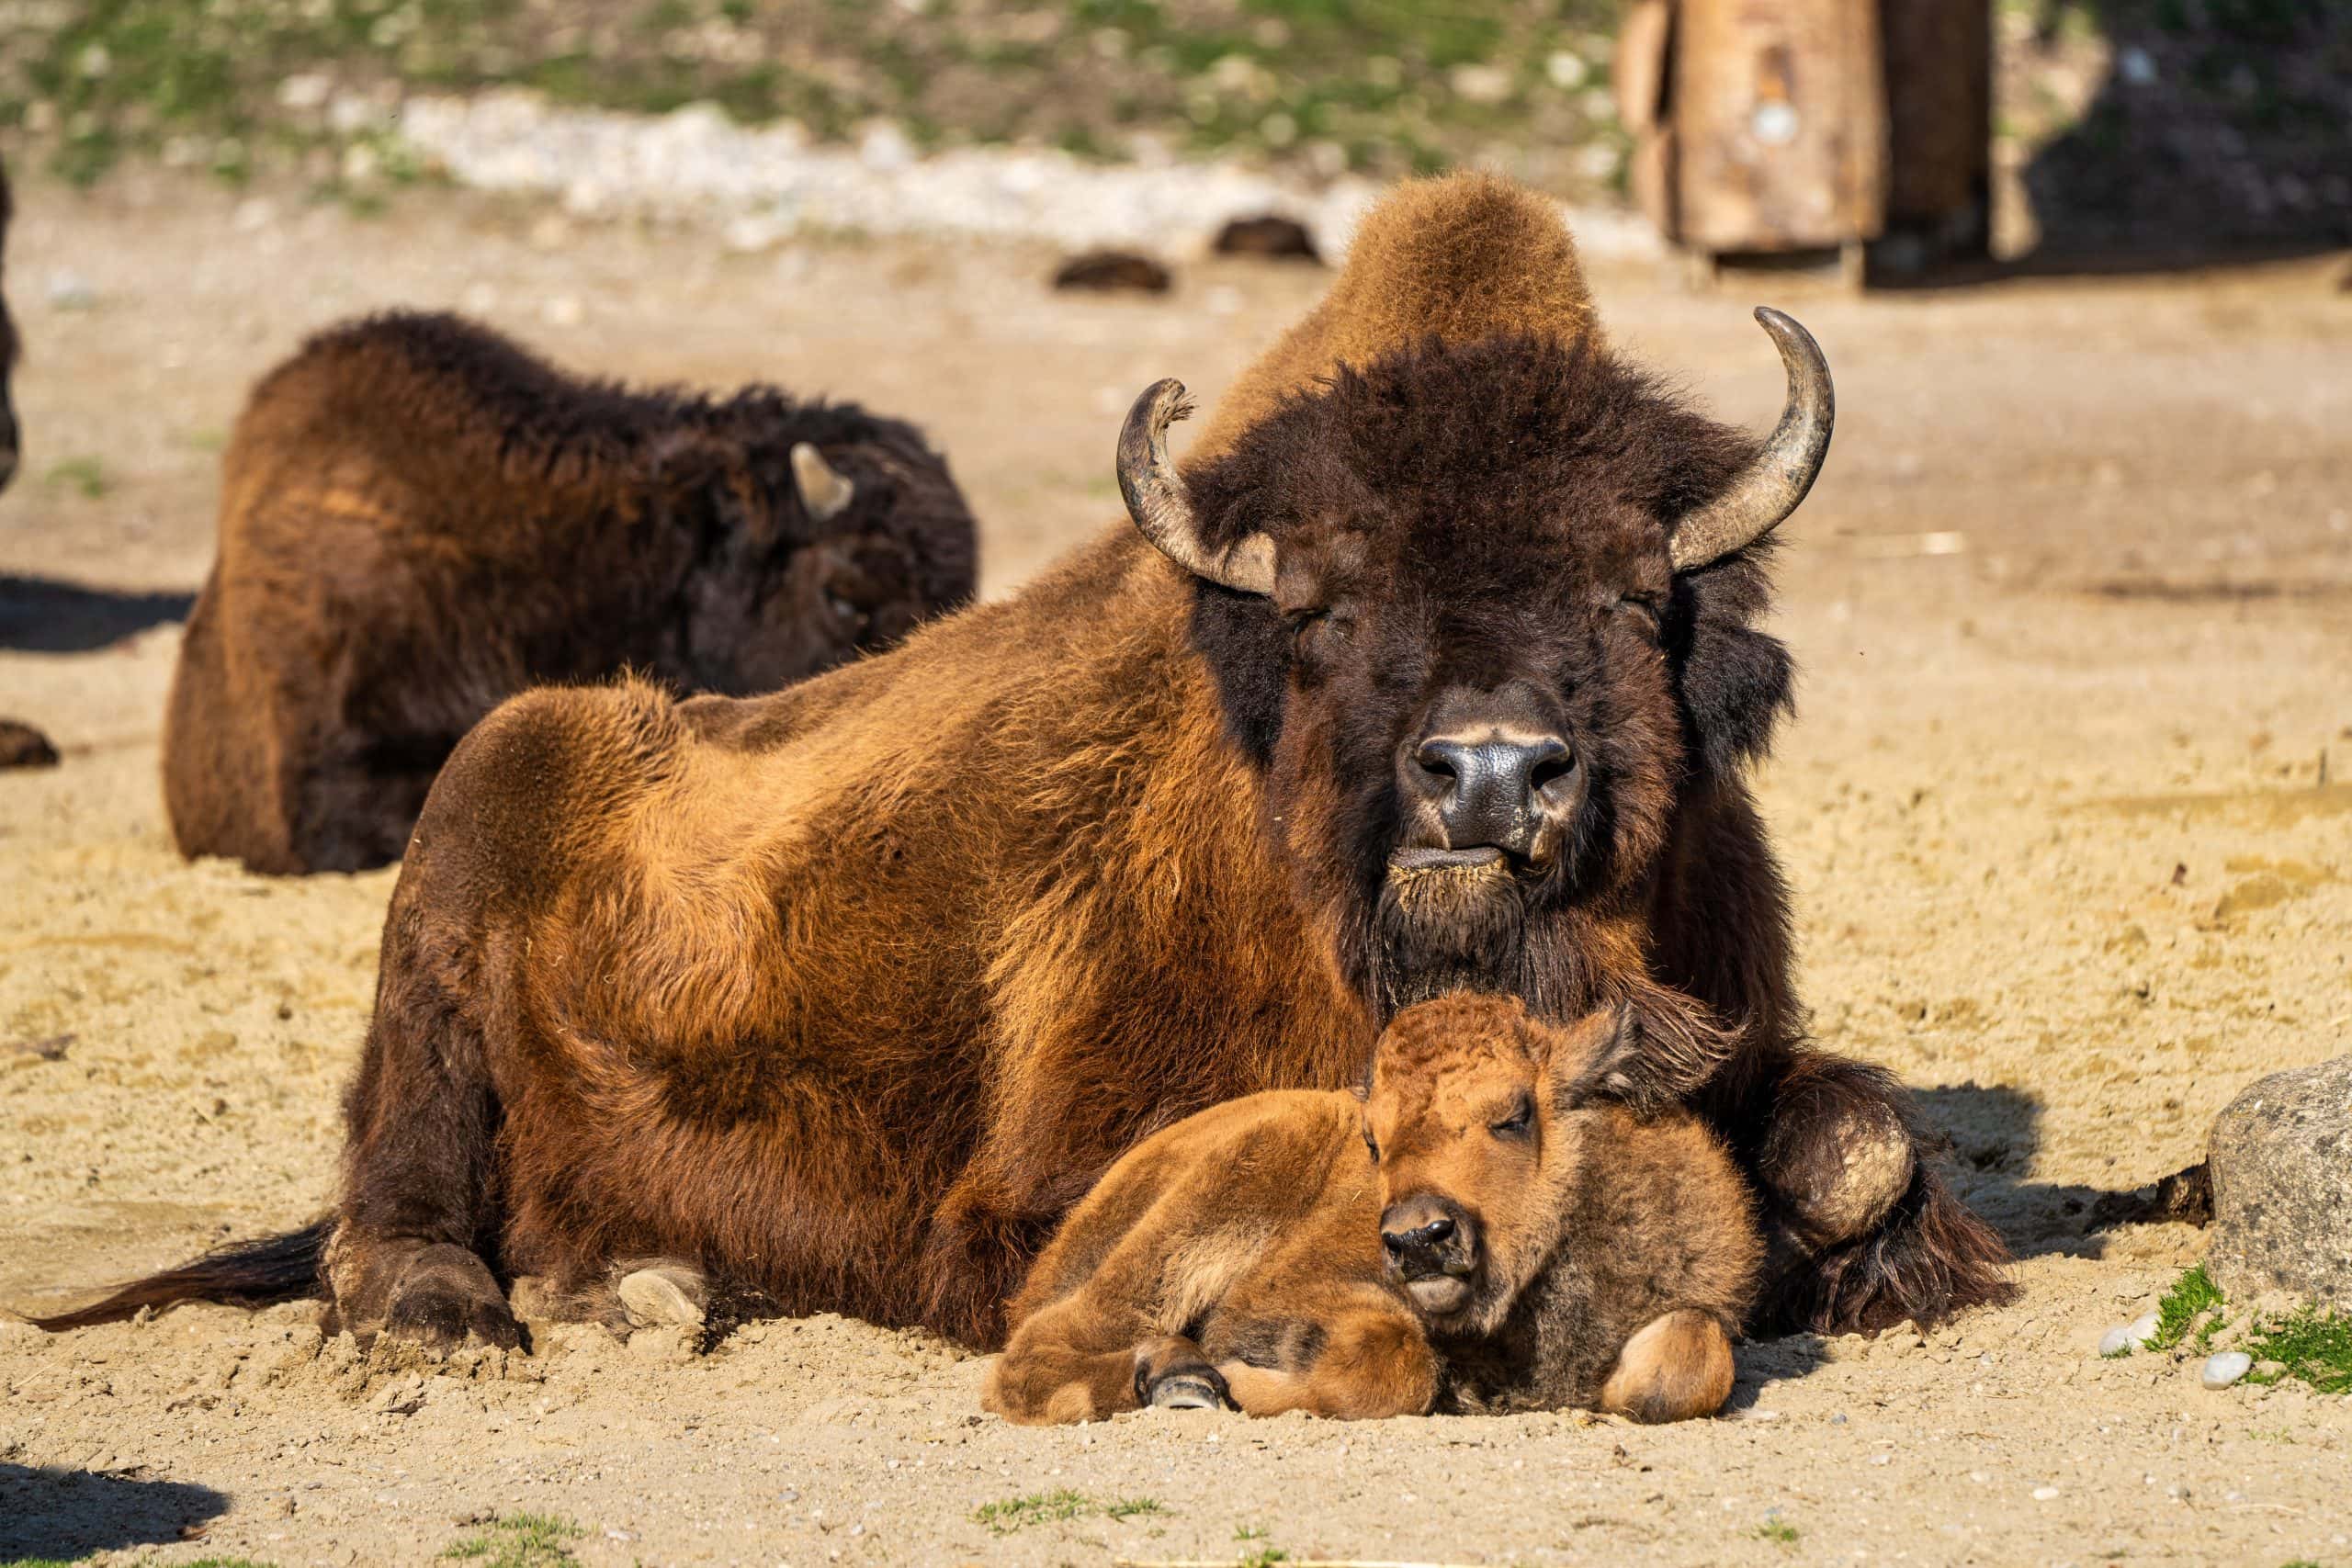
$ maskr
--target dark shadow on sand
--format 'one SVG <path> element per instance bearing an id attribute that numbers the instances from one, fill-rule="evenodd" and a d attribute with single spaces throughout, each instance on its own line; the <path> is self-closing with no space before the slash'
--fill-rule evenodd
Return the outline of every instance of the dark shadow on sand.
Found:
<path id="1" fill-rule="evenodd" d="M 51 579 L 0 575 L 0 649 L 40 653 L 73 654 L 101 650 L 162 623 L 186 621 L 195 600 L 194 593 L 108 590 Z"/>
<path id="2" fill-rule="evenodd" d="M 231 1502 L 224 1494 L 198 1484 L 137 1478 L 133 1473 L 72 1471 L 0 1463 L 0 1565 L 44 1560 L 74 1560 L 97 1551 L 179 1542 L 187 1529 L 226 1513 Z"/>

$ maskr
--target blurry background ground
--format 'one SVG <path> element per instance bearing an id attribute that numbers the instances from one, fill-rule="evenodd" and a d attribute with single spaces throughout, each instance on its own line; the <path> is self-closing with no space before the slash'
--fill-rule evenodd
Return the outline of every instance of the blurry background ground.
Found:
<path id="1" fill-rule="evenodd" d="M 109 1549 L 123 1561 L 411 1562 L 478 1539 L 492 1511 L 541 1511 L 586 1530 L 549 1540 L 586 1562 L 1075 1562 L 1269 1552 L 1464 1562 L 2352 1562 L 2341 1497 L 2352 1408 L 2296 1386 L 2205 1393 L 2190 1363 L 2094 1358 L 2099 1331 L 2138 1314 L 2203 1244 L 2185 1226 L 2091 1231 L 2086 1205 L 2194 1160 L 2211 1116 L 2256 1075 L 2352 1045 L 2352 310 L 2325 261 L 2124 282 L 2042 281 L 1859 300 L 1803 279 L 1736 278 L 1723 294 L 1686 294 L 1655 264 L 1608 263 L 1595 282 L 1620 344 L 1679 376 L 1723 416 L 1759 425 L 1779 407 L 1779 371 L 1747 308 L 1768 297 L 1814 327 L 1838 371 L 1841 423 L 1827 476 L 1787 532 L 1780 624 L 1804 666 L 1801 709 L 1762 784 L 1798 898 L 1806 995 L 1824 1041 L 1897 1069 L 1955 1142 L 1956 1180 L 2018 1247 L 2024 1300 L 1928 1343 L 1794 1340 L 1746 1351 L 1737 1420 L 1654 1431 L 1546 1418 L 1338 1426 L 1154 1417 L 1039 1435 L 977 1416 L 978 1364 L 933 1343 L 829 1320 L 754 1329 L 708 1359 L 581 1334 L 439 1378 L 321 1346 L 304 1309 L 200 1311 L 51 1340 L 0 1321 L 0 1560 Z M 0 776 L 0 1301 L 40 1311 L 105 1280 L 315 1213 L 333 1183 L 335 1099 L 364 1027 L 389 873 L 270 882 L 172 854 L 155 789 L 158 720 L 184 604 L 209 561 L 218 450 L 250 380 L 321 323 L 378 304 L 465 305 L 574 367 L 725 384 L 763 376 L 913 416 L 946 447 L 980 514 L 991 594 L 1119 514 L 1108 461 L 1117 418 L 1138 386 L 1176 373 L 1208 397 L 1319 292 L 1326 273 L 1237 262 L 1189 265 L 1163 300 L 1049 294 L 1049 251 L 836 240 L 739 254 L 696 229 L 593 223 L 469 193 L 420 194 L 372 217 L 267 180 L 243 191 L 133 163 L 88 194 L 28 181 L 7 265 L 30 356 L 17 385 L 30 457 L 0 508 L 0 713 L 43 725 L 67 753 L 58 770 Z M 975 1520 L 977 1507 L 1068 1491 L 1071 1497 Z"/>
<path id="2" fill-rule="evenodd" d="M 496 85 L 537 91 L 551 105 L 660 113 L 707 102 L 743 126 L 791 125 L 813 141 L 922 152 L 974 144 L 1058 149 L 1086 162 L 1173 153 L 1234 160 L 1312 184 L 1351 172 L 1380 179 L 1474 160 L 1577 201 L 1623 191 L 1625 144 L 1608 90 L 1610 42 L 1624 0 L 0 0 L 0 124 L 22 127 L 36 157 L 73 180 L 95 180 L 128 154 L 211 171 L 228 183 L 293 171 L 315 197 L 372 207 L 435 172 L 435 156 L 402 141 L 401 110 L 410 101 Z M 2109 264 L 2221 249 L 2352 243 L 2352 0 L 1996 0 L 1996 239 L 2005 252 L 2095 255 Z"/>

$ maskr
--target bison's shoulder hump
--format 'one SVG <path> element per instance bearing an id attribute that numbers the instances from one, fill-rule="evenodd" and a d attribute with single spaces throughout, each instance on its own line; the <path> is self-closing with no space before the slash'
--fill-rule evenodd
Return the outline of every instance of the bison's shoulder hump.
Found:
<path id="1" fill-rule="evenodd" d="M 538 686 L 507 699 L 469 731 L 446 764 L 428 798 L 417 832 L 436 850 L 466 848 L 469 858 L 514 856 L 519 870 L 550 871 L 594 841 L 598 825 L 612 821 L 667 775 L 690 739 L 671 696 L 652 684 L 628 678 L 604 686 Z"/>

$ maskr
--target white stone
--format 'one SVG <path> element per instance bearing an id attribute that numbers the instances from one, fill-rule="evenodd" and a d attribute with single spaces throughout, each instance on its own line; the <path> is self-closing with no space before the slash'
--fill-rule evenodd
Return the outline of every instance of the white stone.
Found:
<path id="1" fill-rule="evenodd" d="M 318 73 L 300 73 L 287 76 L 281 83 L 277 96 L 280 107 L 297 112 L 306 112 L 317 109 L 326 102 L 332 89 L 332 83 L 325 74 Z"/>
<path id="2" fill-rule="evenodd" d="M 1449 85 L 1455 95 L 1468 102 L 1492 105 L 1509 98 L 1512 85 L 1511 74 L 1506 67 L 1488 64 L 1464 64 L 1454 67 L 1449 74 Z"/>
<path id="3" fill-rule="evenodd" d="M 2203 1387 L 2216 1391 L 2229 1388 L 2246 1375 L 2253 1366 L 2250 1355 L 2241 1351 L 2224 1351 L 2211 1356 L 2204 1362 L 2199 1380 Z"/>

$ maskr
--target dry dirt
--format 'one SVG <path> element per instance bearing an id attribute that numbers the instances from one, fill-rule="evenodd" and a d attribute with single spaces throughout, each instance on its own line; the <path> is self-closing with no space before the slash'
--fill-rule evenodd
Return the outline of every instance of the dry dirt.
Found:
<path id="1" fill-rule="evenodd" d="M 1802 711 L 1762 784 L 1800 902 L 1806 993 L 1826 1042 L 1897 1069 L 1955 1141 L 1957 1181 L 2017 1247 L 2022 1302 L 1939 1335 L 1746 1346 L 1733 1418 L 1658 1430 L 1561 1416 L 1341 1425 L 1158 1414 L 1050 1433 L 1011 1429 L 977 1413 L 981 1363 L 934 1343 L 829 1318 L 752 1327 L 703 1358 L 658 1335 L 545 1334 L 538 1354 L 414 1368 L 320 1340 L 310 1308 L 209 1309 L 54 1338 L 0 1316 L 0 1562 L 110 1551 L 109 1561 L 427 1561 L 500 1510 L 577 1520 L 584 1562 L 1105 1562 L 1244 1555 L 1491 1562 L 2352 1562 L 2352 1404 L 2291 1388 L 2202 1392 L 2192 1363 L 2093 1352 L 2203 1247 L 2187 1226 L 2090 1227 L 2086 1203 L 2191 1162 L 2215 1111 L 2259 1073 L 2345 1052 L 2352 1002 L 2352 310 L 2325 265 L 2163 279 L 2045 281 L 1856 301 L 1806 278 L 1741 276 L 1700 296 L 1645 274 L 1598 277 L 1615 333 L 1733 418 L 1760 423 L 1777 407 L 1778 369 L 1746 306 L 1770 298 L 1807 319 L 1838 368 L 1842 422 L 1828 476 L 1786 535 L 1781 626 L 1804 663 Z M 911 413 L 944 442 L 985 522 L 991 593 L 1117 513 L 1108 466 L 1115 421 L 1136 388 L 1173 372 L 1209 395 L 1321 286 L 1311 271 L 1195 266 L 1166 301 L 1063 299 L 1042 289 L 1043 254 L 841 246 L 729 257 L 697 233 L 581 230 L 464 197 L 413 197 L 376 220 L 282 199 L 267 216 L 206 186 L 126 175 L 92 199 L 44 184 L 23 190 L 8 274 L 31 354 L 18 384 L 31 457 L 0 509 L 0 713 L 38 721 L 66 752 L 60 769 L 0 777 L 0 1302 L 39 1311 L 211 1242 L 302 1222 L 330 1193 L 336 1092 L 361 1035 L 390 874 L 270 882 L 172 853 L 155 788 L 158 718 L 183 604 L 209 553 L 215 453 L 247 383 L 315 326 L 369 305 L 467 305 L 571 362 L 647 378 L 774 378 Z M 1059 1489 L 1159 1506 L 990 1530 L 977 1506 Z"/>

